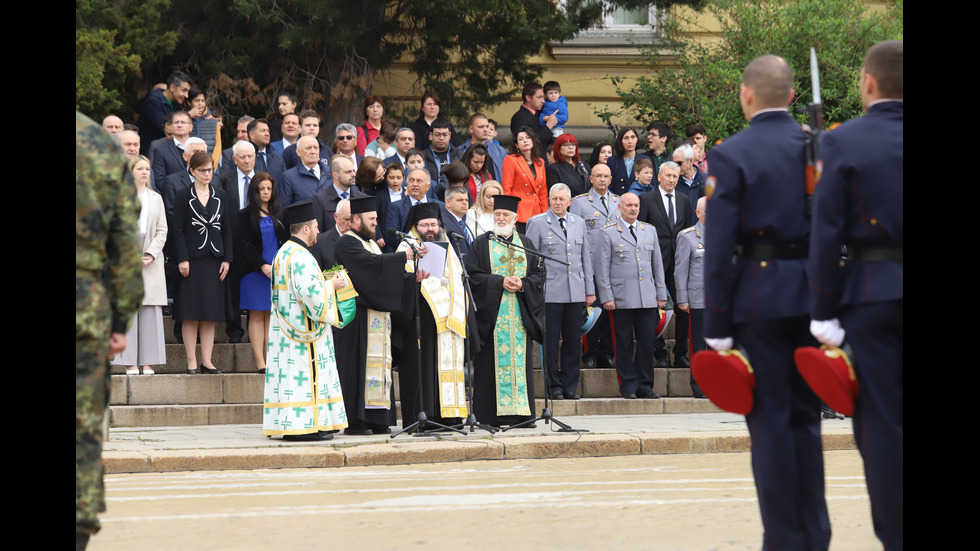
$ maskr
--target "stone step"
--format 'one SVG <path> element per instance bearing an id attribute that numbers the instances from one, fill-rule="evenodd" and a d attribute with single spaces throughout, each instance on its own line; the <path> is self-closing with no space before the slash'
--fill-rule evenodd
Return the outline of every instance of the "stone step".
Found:
<path id="1" fill-rule="evenodd" d="M 111 425 L 117 427 L 193 426 L 197 425 L 244 424 L 262 424 L 262 404 L 189 404 L 171 405 L 114 405 L 110 407 Z M 551 402 L 551 411 L 557 419 L 582 415 L 601 415 L 622 416 L 662 414 L 721 413 L 710 401 L 691 398 L 666 398 L 658 400 L 627 400 L 620 398 L 585 398 L 576 401 L 564 400 Z M 539 398 L 536 402 L 535 415 L 540 414 L 545 402 Z M 401 404 L 397 403 L 396 415 L 401 418 Z"/>
<path id="2" fill-rule="evenodd" d="M 110 401 L 114 426 L 171 426 L 213 424 L 261 424 L 261 408 L 265 376 L 255 373 L 231 373 L 219 375 L 188 375 L 184 374 L 143 376 L 113 375 Z M 554 415 L 625 415 L 634 414 L 714 412 L 718 410 L 706 400 L 696 400 L 692 398 L 686 369 L 655 369 L 655 391 L 668 398 L 660 400 L 625 400 L 619 396 L 615 369 L 583 369 L 581 375 L 579 392 L 585 399 L 553 401 Z M 539 402 L 538 411 L 543 403 L 543 388 L 540 371 L 535 372 L 535 392 Z M 396 402 L 399 398 L 398 373 L 394 373 Z"/>

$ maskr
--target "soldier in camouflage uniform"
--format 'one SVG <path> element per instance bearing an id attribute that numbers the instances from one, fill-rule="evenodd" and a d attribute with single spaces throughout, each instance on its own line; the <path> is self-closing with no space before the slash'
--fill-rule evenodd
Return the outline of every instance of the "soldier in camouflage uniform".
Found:
<path id="1" fill-rule="evenodd" d="M 84 548 L 89 536 L 100 530 L 97 513 L 105 510 L 101 456 L 101 425 L 108 402 L 110 378 L 108 357 L 125 349 L 127 328 L 142 301 L 143 289 L 140 238 L 138 230 L 139 209 L 126 158 L 116 140 L 92 120 L 76 111 L 76 547 Z"/>

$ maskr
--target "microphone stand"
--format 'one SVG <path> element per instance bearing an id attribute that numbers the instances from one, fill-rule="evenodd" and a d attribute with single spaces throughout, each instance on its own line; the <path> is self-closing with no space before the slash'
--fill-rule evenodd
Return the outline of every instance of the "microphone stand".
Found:
<path id="1" fill-rule="evenodd" d="M 421 287 L 421 283 L 416 276 L 416 283 L 414 293 L 414 317 L 416 334 L 417 386 L 416 405 L 417 417 L 414 423 L 394 433 L 389 437 L 393 439 L 403 433 L 409 432 L 416 436 L 426 436 L 427 427 L 434 426 L 449 431 L 454 431 L 466 435 L 462 430 L 454 429 L 442 424 L 429 420 L 426 413 L 424 404 L 421 350 L 421 330 L 419 298 Z M 415 239 L 407 239 L 403 233 L 399 239 L 408 244 L 413 252 L 414 271 L 418 275 L 419 253 L 418 248 L 411 242 Z"/>
<path id="2" fill-rule="evenodd" d="M 545 424 L 552 423 L 560 428 L 556 432 L 590 432 L 586 429 L 576 429 L 562 422 L 554 417 L 550 407 L 551 397 L 550 375 L 546 359 L 542 353 L 542 376 L 545 387 L 545 402 L 540 416 L 500 429 L 502 433 L 517 428 L 532 426 L 539 420 L 543 420 Z M 545 260 L 550 260 L 566 266 L 571 266 L 568 262 L 554 258 L 534 250 L 498 239 L 494 234 L 490 232 L 490 239 L 504 246 L 535 256 L 544 274 L 544 280 L 543 295 L 547 287 L 547 272 Z M 546 348 L 547 336 L 547 318 L 542 326 L 542 349 Z"/>

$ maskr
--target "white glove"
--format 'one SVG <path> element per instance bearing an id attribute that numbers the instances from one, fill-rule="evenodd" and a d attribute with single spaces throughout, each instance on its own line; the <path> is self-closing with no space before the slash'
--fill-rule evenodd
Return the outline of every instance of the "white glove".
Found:
<path id="1" fill-rule="evenodd" d="M 717 339 L 715 338 L 705 338 L 705 341 L 708 346 L 714 350 L 719 352 L 724 351 L 730 350 L 733 346 L 733 338 L 731 337 Z"/>
<path id="2" fill-rule="evenodd" d="M 810 333 L 822 344 L 838 347 L 841 345 L 845 337 L 845 330 L 841 327 L 838 317 L 833 319 L 821 321 L 811 320 L 810 325 Z"/>

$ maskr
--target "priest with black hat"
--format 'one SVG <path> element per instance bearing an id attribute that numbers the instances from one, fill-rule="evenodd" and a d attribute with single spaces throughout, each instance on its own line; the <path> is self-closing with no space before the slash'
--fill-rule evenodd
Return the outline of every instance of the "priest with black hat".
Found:
<path id="1" fill-rule="evenodd" d="M 477 312 L 479 339 L 484 345 L 475 359 L 474 388 L 474 412 L 478 422 L 495 426 L 514 425 L 532 418 L 534 411 L 533 370 L 529 352 L 532 340 L 541 342 L 544 322 L 543 273 L 536 258 L 520 249 L 507 246 L 513 244 L 529 250 L 535 250 L 530 240 L 515 230 L 519 197 L 499 195 L 494 198 L 493 231 L 475 238 L 467 258 L 467 269 L 470 275 Z"/>
<path id="2" fill-rule="evenodd" d="M 287 206 L 286 217 L 291 235 L 275 255 L 272 266 L 272 303 L 269 336 L 269 354 L 265 379 L 263 414 L 263 435 L 282 436 L 284 440 L 327 440 L 333 438 L 333 433 L 347 426 L 347 421 L 334 354 L 333 334 L 330 326 L 339 323 L 337 290 L 346 287 L 345 281 L 340 275 L 326 281 L 308 248 L 316 242 L 318 229 L 311 201 L 304 201 Z"/>
<path id="3" fill-rule="evenodd" d="M 412 237 L 404 239 L 398 246 L 398 251 L 408 251 L 414 244 L 422 256 L 434 255 L 428 259 L 441 259 L 428 271 L 420 266 L 417 273 L 413 260 L 405 263 L 405 273 L 417 274 L 419 298 L 418 303 L 421 336 L 416 334 L 414 303 L 408 305 L 401 321 L 402 355 L 399 364 L 399 379 L 403 426 L 407 426 L 414 422 L 420 409 L 426 411 L 427 419 L 442 424 L 453 424 L 469 416 L 466 402 L 464 370 L 467 303 L 462 281 L 462 267 L 449 242 L 441 217 L 444 210 L 435 202 L 415 204 L 408 212 L 405 229 Z M 421 356 L 421 371 L 417 362 Z"/>
<path id="4" fill-rule="evenodd" d="M 411 300 L 416 274 L 405 274 L 405 263 L 415 258 L 412 250 L 383 254 L 376 242 L 377 215 L 375 197 L 351 198 L 351 228 L 337 241 L 335 252 L 337 260 L 347 271 L 356 291 L 356 313 L 353 321 L 337 332 L 337 361 L 349 425 L 344 434 L 363 435 L 388 433 L 396 421 L 392 368 L 392 313 L 401 313 L 404 300 Z"/>

